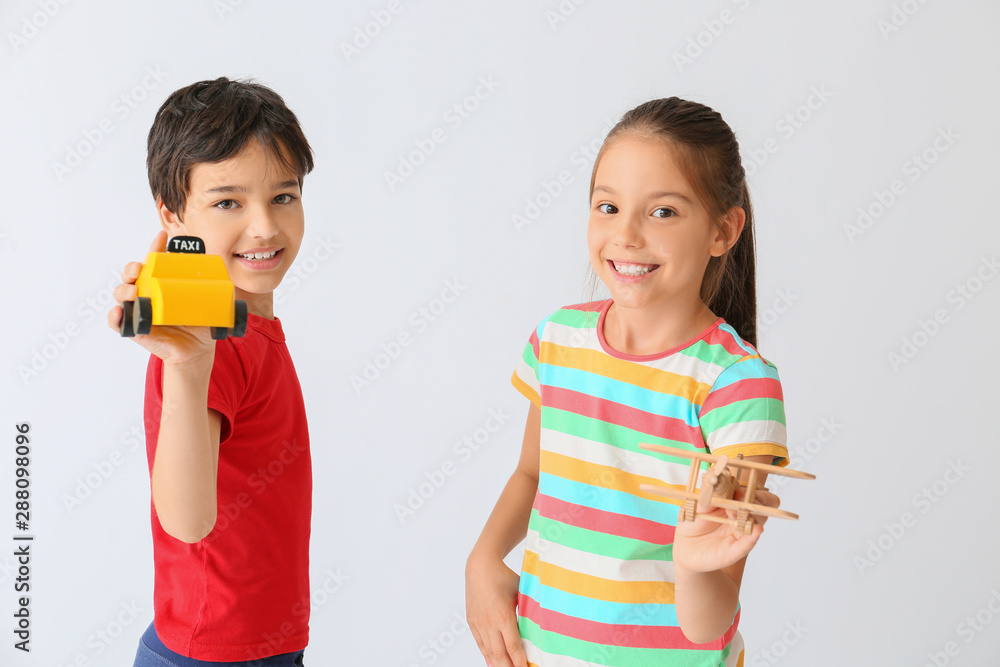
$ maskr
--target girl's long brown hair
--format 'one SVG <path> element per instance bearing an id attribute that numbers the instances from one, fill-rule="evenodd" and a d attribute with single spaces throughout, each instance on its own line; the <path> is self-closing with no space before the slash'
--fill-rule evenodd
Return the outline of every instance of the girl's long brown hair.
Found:
<path id="1" fill-rule="evenodd" d="M 719 225 L 724 215 L 734 207 L 742 207 L 745 213 L 745 223 L 740 237 L 731 249 L 721 256 L 710 258 L 701 286 L 701 298 L 715 314 L 724 318 L 742 338 L 752 345 L 757 346 L 756 317 L 755 255 L 752 208 L 738 144 L 733 132 L 718 112 L 704 105 L 674 97 L 648 101 L 627 112 L 609 133 L 596 159 L 590 186 L 592 196 L 597 167 L 606 149 L 624 135 L 661 138 L 675 148 L 681 167 L 699 198 Z"/>

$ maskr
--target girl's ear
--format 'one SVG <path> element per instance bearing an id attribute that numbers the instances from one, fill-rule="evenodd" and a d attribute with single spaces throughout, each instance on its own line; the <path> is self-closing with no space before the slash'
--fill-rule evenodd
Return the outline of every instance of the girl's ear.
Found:
<path id="1" fill-rule="evenodd" d="M 177 214 L 167 208 L 161 199 L 157 197 L 156 204 L 156 209 L 161 224 L 161 228 L 166 231 L 169 237 L 184 235 L 184 223 Z"/>
<path id="2" fill-rule="evenodd" d="M 721 220 L 718 232 L 710 250 L 710 254 L 715 257 L 719 257 L 726 253 L 737 242 L 744 227 L 746 219 L 746 213 L 742 206 L 738 206 L 730 209 Z"/>

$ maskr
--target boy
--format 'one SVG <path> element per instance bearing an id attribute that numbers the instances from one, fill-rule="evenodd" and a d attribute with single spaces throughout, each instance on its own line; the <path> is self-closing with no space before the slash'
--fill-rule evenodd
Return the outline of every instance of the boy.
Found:
<path id="1" fill-rule="evenodd" d="M 134 665 L 300 665 L 308 637 L 309 594 L 308 553 L 311 507 L 311 467 L 306 419 L 300 387 L 287 349 L 280 321 L 273 316 L 273 293 L 296 256 L 303 238 L 304 220 L 300 196 L 303 178 L 313 167 L 312 153 L 295 116 L 276 93 L 258 84 L 221 78 L 192 84 L 173 93 L 159 109 L 148 137 L 147 169 L 161 228 L 150 250 L 163 252 L 168 236 L 200 236 L 208 253 L 222 256 L 239 298 L 249 305 L 246 337 L 212 341 L 208 327 L 158 327 L 134 340 L 151 353 L 146 379 L 145 420 L 152 498 L 152 524 L 155 572 L 154 621 L 141 640 Z M 126 265 L 122 284 L 114 291 L 117 302 L 135 299 L 139 262 Z M 108 323 L 117 331 L 123 310 L 118 305 L 109 312 Z"/>

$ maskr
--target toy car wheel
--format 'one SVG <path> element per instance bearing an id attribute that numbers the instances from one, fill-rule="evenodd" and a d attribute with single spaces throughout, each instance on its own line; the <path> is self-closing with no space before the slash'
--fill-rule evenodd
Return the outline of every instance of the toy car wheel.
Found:
<path id="1" fill-rule="evenodd" d="M 234 325 L 230 334 L 234 337 L 244 337 L 247 331 L 248 315 L 247 303 L 243 300 L 235 300 L 235 312 Z"/>
<path id="2" fill-rule="evenodd" d="M 223 340 L 227 338 L 229 332 L 227 327 L 211 327 L 211 337 L 215 340 Z"/>
<path id="3" fill-rule="evenodd" d="M 122 337 L 134 337 L 135 333 L 133 325 L 133 312 L 134 302 L 130 301 L 124 301 L 122 305 L 123 312 L 120 325 L 120 333 Z"/>
<path id="4" fill-rule="evenodd" d="M 152 324 L 152 305 L 150 297 L 138 297 L 135 303 L 132 319 L 135 333 L 138 335 L 146 335 L 150 333 Z"/>

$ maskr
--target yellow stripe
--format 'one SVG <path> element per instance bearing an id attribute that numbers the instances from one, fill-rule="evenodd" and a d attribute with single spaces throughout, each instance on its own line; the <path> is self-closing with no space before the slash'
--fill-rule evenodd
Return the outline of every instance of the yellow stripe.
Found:
<path id="1" fill-rule="evenodd" d="M 593 486 L 619 491 L 652 500 L 680 505 L 684 501 L 675 501 L 661 496 L 640 491 L 639 485 L 643 483 L 674 488 L 683 489 L 683 486 L 667 485 L 660 479 L 628 473 L 618 468 L 596 464 L 542 449 L 540 453 L 540 471 L 562 478 Z"/>
<path id="2" fill-rule="evenodd" d="M 536 553 L 525 551 L 522 571 L 536 576 L 542 584 L 573 594 L 582 595 L 588 598 L 618 603 L 639 604 L 653 603 L 658 604 L 674 604 L 674 583 L 662 581 L 634 581 L 628 582 L 616 581 L 579 573 L 548 563 L 540 563 Z"/>
<path id="3" fill-rule="evenodd" d="M 687 375 L 669 372 L 641 364 L 615 358 L 600 351 L 588 349 L 564 347 L 551 342 L 541 341 L 539 357 L 544 363 L 591 372 L 615 380 L 627 377 L 629 383 L 649 390 L 688 398 L 697 405 L 702 405 L 711 389 L 710 385 L 699 382 Z"/>
<path id="4" fill-rule="evenodd" d="M 511 380 L 516 389 L 519 391 L 533 403 L 540 408 L 541 404 L 540 398 L 533 388 L 522 380 L 515 372 L 512 376 Z"/>

